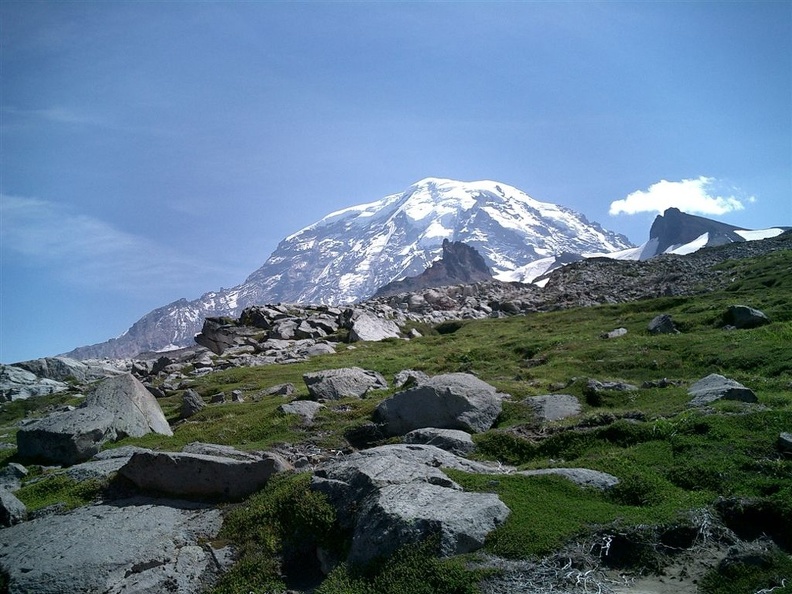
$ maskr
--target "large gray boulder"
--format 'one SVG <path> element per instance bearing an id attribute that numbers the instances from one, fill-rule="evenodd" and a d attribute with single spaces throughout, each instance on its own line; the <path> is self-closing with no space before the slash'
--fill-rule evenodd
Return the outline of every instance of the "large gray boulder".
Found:
<path id="1" fill-rule="evenodd" d="M 276 454 L 266 453 L 253 460 L 241 460 L 226 456 L 200 454 L 146 451 L 136 453 L 130 458 L 129 462 L 120 469 L 119 474 L 132 481 L 138 488 L 180 496 L 203 497 L 226 500 L 239 500 L 264 487 L 270 478 L 275 474 L 289 469 L 288 463 Z"/>
<path id="2" fill-rule="evenodd" d="M 312 480 L 312 488 L 325 494 L 336 510 L 340 524 L 354 533 L 348 560 L 353 563 L 364 563 L 375 558 L 389 555 L 401 546 L 422 541 L 435 535 L 440 535 L 440 555 L 450 555 L 472 551 L 482 546 L 486 535 L 505 519 L 509 511 L 495 494 L 463 493 L 461 488 L 441 471 L 440 467 L 491 473 L 499 471 L 494 467 L 464 459 L 433 446 L 394 444 L 361 451 L 342 459 L 331 459 L 317 470 Z"/>
<path id="3" fill-rule="evenodd" d="M 194 389 L 187 389 L 182 396 L 182 403 L 180 411 L 180 415 L 181 419 L 185 419 L 191 417 L 205 407 L 206 405 L 200 395 Z"/>
<path id="4" fill-rule="evenodd" d="M 349 337 L 351 342 L 364 341 L 379 341 L 389 338 L 398 338 L 401 332 L 395 322 L 374 315 L 363 311 L 355 311 L 350 321 L 350 333 Z"/>
<path id="5" fill-rule="evenodd" d="M 98 406 L 104 408 L 112 413 L 114 417 L 113 427 L 119 438 L 123 436 L 139 437 L 152 432 L 163 435 L 172 436 L 172 431 L 155 397 L 147 390 L 143 384 L 132 375 L 128 373 L 104 380 L 94 385 L 92 390 L 87 394 L 85 402 L 86 406 Z"/>
<path id="6" fill-rule="evenodd" d="M 40 378 L 32 372 L 17 366 L 0 364 L 0 401 L 13 401 L 37 396 L 48 395 L 65 391 L 70 387 L 62 382 L 45 378 Z"/>
<path id="7" fill-rule="evenodd" d="M 477 550 L 483 546 L 486 536 L 506 520 L 511 511 L 500 500 L 496 494 L 484 493 L 469 493 L 425 483 L 389 484 L 378 491 L 363 504 L 353 535 L 348 561 L 353 564 L 362 564 L 379 557 L 387 557 L 404 545 L 421 542 L 432 536 L 439 535 L 439 549 L 437 553 L 441 556 L 452 556 Z"/>
<path id="8" fill-rule="evenodd" d="M 470 374 L 460 373 L 452 373 L 433 377 L 418 386 L 396 394 L 384 400 L 377 408 L 375 414 L 376 420 L 384 424 L 386 432 L 391 435 L 403 435 L 415 429 L 430 427 L 450 429 L 458 429 L 473 433 L 489 430 L 502 410 L 502 395 L 492 386 Z"/>
<path id="9" fill-rule="evenodd" d="M 723 316 L 723 320 L 725 324 L 732 326 L 738 329 L 747 329 L 759 327 L 770 323 L 769 319 L 763 312 L 744 305 L 735 305 L 729 307 Z"/>
<path id="10" fill-rule="evenodd" d="M 448 451 L 456 455 L 463 456 L 470 453 L 475 449 L 475 445 L 470 434 L 464 431 L 451 429 L 427 428 L 422 428 L 411 431 L 404 436 L 404 442 L 408 444 L 423 444 L 432 445 L 444 450 Z"/>
<path id="11" fill-rule="evenodd" d="M 222 511 L 199 504 L 180 501 L 135 498 L 106 504 L 85 506 L 65 514 L 42 517 L 0 530 L 0 567 L 8 576 L 8 593 L 16 594 L 102 593 L 106 594 L 178 592 L 182 594 L 197 594 L 205 591 L 217 578 L 222 569 L 217 560 L 224 560 L 223 550 L 214 550 L 211 544 L 222 526 Z"/>
<path id="12" fill-rule="evenodd" d="M 0 526 L 4 527 L 8 527 L 26 520 L 27 516 L 27 508 L 15 495 L 6 489 L 0 488 Z"/>
<path id="13" fill-rule="evenodd" d="M 387 382 L 381 374 L 375 371 L 365 370 L 358 367 L 351 367 L 307 373 L 302 376 L 312 398 L 316 400 L 335 400 L 347 397 L 363 398 L 369 390 L 387 389 Z"/>
<path id="14" fill-rule="evenodd" d="M 68 465 L 87 460 L 96 454 L 104 443 L 116 439 L 117 434 L 114 425 L 114 416 L 107 409 L 96 406 L 88 406 L 61 413 L 56 413 L 20 428 L 16 434 L 18 454 L 21 458 L 42 459 L 52 463 Z"/>
<path id="15" fill-rule="evenodd" d="M 750 403 L 757 402 L 758 399 L 753 391 L 736 381 L 717 374 L 711 374 L 691 385 L 688 392 L 693 398 L 688 404 L 692 406 L 705 406 L 720 400 L 733 400 Z"/>
<path id="16" fill-rule="evenodd" d="M 286 414 L 294 414 L 300 416 L 304 424 L 310 424 L 312 423 L 317 412 L 325 406 L 315 401 L 301 400 L 297 400 L 292 402 L 283 404 L 278 407 L 278 410 Z"/>
<path id="17" fill-rule="evenodd" d="M 553 394 L 526 398 L 525 401 L 533 410 L 540 421 L 555 421 L 580 414 L 582 410 L 582 406 L 575 396 L 562 394 Z"/>
<path id="18" fill-rule="evenodd" d="M 619 483 L 619 478 L 604 472 L 583 468 L 549 468 L 545 469 L 518 471 L 514 473 L 525 476 L 541 476 L 552 475 L 562 477 L 582 487 L 591 488 L 603 491 L 610 489 Z"/>
<path id="19" fill-rule="evenodd" d="M 67 357 L 47 357 L 16 363 L 14 365 L 34 373 L 37 377 L 63 382 L 71 380 L 81 383 L 88 382 L 123 373 L 120 369 L 109 364 L 96 361 L 80 361 Z"/>

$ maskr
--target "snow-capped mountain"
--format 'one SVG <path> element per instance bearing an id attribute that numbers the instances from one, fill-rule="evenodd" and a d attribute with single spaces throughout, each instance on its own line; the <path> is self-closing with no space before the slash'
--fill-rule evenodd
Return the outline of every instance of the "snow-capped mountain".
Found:
<path id="1" fill-rule="evenodd" d="M 323 304 L 344 304 L 366 298 L 391 281 L 421 273 L 442 254 L 443 241 L 461 241 L 477 249 L 496 279 L 528 281 L 545 271 L 527 274 L 532 262 L 545 259 L 553 262 L 563 253 L 584 254 L 621 251 L 632 247 L 626 237 L 606 230 L 571 209 L 533 199 L 519 189 L 494 181 L 463 182 L 429 177 L 400 192 L 370 203 L 339 210 L 282 240 L 263 266 L 234 288 L 208 293 L 193 301 L 181 300 L 147 314 L 122 336 L 102 344 L 75 349 L 69 355 L 76 358 L 130 356 L 145 350 L 158 350 L 191 344 L 205 317 L 223 315 L 238 316 L 247 305 L 281 302 Z"/>

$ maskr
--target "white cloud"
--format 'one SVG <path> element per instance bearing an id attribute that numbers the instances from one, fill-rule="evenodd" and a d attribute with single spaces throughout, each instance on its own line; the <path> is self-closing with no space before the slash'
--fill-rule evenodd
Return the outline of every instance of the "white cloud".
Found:
<path id="1" fill-rule="evenodd" d="M 612 202 L 609 211 L 609 215 L 628 214 L 635 214 L 641 212 L 650 212 L 663 213 L 667 208 L 675 207 L 686 213 L 709 215 L 721 215 L 744 208 L 743 199 L 732 195 L 723 195 L 715 188 L 716 179 L 702 176 L 696 179 L 686 179 L 679 181 L 670 181 L 662 180 L 652 185 L 646 190 L 639 190 L 629 194 L 626 198 Z M 750 202 L 756 201 L 754 196 L 744 199 Z"/>
<path id="2" fill-rule="evenodd" d="M 42 268 L 44 272 L 76 285 L 121 292 L 143 293 L 147 291 L 165 289 L 181 290 L 220 276 L 220 268 L 138 235 L 126 232 L 92 216 L 73 212 L 61 205 L 48 201 L 23 197 L 0 195 L 0 244 L 7 257 L 20 256 L 26 265 Z"/>

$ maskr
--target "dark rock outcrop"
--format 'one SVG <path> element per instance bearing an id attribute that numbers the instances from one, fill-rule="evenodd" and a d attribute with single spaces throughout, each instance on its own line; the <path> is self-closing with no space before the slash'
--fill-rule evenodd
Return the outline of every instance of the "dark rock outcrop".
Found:
<path id="1" fill-rule="evenodd" d="M 476 249 L 460 241 L 451 242 L 446 239 L 442 244 L 442 257 L 420 274 L 386 284 L 377 290 L 373 297 L 385 297 L 405 292 L 415 292 L 430 288 L 459 284 L 466 284 L 493 279 L 491 272 L 484 259 Z"/>
<path id="2" fill-rule="evenodd" d="M 729 307 L 722 319 L 726 325 L 739 329 L 747 329 L 756 328 L 770 323 L 769 319 L 763 312 L 744 305 L 735 305 Z"/>

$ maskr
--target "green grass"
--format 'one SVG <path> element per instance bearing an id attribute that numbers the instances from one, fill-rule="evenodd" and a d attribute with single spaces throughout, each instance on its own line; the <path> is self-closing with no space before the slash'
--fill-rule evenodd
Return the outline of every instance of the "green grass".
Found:
<path id="1" fill-rule="evenodd" d="M 792 431 L 792 250 L 723 264 L 717 267 L 731 280 L 726 289 L 689 297 L 671 297 L 506 318 L 448 323 L 434 329 L 417 323 L 423 338 L 339 346 L 337 353 L 294 364 L 230 369 L 194 379 L 194 387 L 207 402 L 214 393 L 241 390 L 247 402 L 211 405 L 186 421 L 178 423 L 181 393 L 159 400 L 175 431 L 172 438 L 154 435 L 117 442 L 176 451 L 191 441 L 215 442 L 245 449 L 266 449 L 281 443 L 308 443 L 327 448 L 345 447 L 345 433 L 370 421 L 377 404 L 395 390 L 375 392 L 363 400 L 349 399 L 327 404 L 308 430 L 295 415 L 284 415 L 276 409 L 290 398 L 263 395 L 269 387 L 291 381 L 299 398 L 309 397 L 301 376 L 308 371 L 355 366 L 378 371 L 389 380 L 401 369 L 413 368 L 431 375 L 460 371 L 471 372 L 512 396 L 492 430 L 475 437 L 478 457 L 527 468 L 582 466 L 615 474 L 622 482 L 608 494 L 581 489 L 559 477 L 479 476 L 448 472 L 468 490 L 497 492 L 513 513 L 485 545 L 489 551 L 514 558 L 542 555 L 595 531 L 673 524 L 697 509 L 714 506 L 719 499 L 750 500 L 778 524 L 792 516 L 792 472 L 792 461 L 779 453 L 776 444 L 779 432 Z M 343 547 L 325 504 L 308 491 L 304 477 L 280 479 L 231 513 L 223 536 L 241 545 L 243 558 L 215 592 L 264 591 L 285 586 L 279 576 L 299 542 Z M 458 564 L 407 549 L 385 564 L 360 573 L 340 565 L 319 589 L 320 594 L 387 592 L 466 592 L 475 579 Z M 705 412 L 688 408 L 687 386 L 710 373 L 721 373 L 755 390 L 759 404 L 720 403 Z M 581 401 L 584 411 L 576 418 L 540 426 L 524 398 L 549 393 L 571 393 Z M 608 393 L 587 401 L 583 390 L 589 378 L 640 383 L 663 378 L 679 381 L 677 386 Z M 765 311 L 772 324 L 752 330 L 724 331 L 722 317 L 728 307 L 739 303 Z M 65 397 L 0 404 L 0 421 L 12 436 L 15 421 L 41 411 L 36 407 L 63 402 Z M 67 499 L 78 487 L 47 478 L 50 482 L 22 494 L 32 503 Z M 646 329 L 651 318 L 670 313 L 682 333 L 651 337 Z M 768 572 L 738 569 L 753 575 L 745 593 L 771 586 L 771 568 L 787 568 L 779 556 Z M 604 341 L 600 335 L 619 326 L 629 330 L 625 336 Z M 707 580 L 707 594 L 724 591 L 716 575 Z M 284 518 L 292 504 L 302 519 L 290 526 Z M 316 531 L 316 543 L 300 531 L 302 525 Z M 89 486 L 85 495 L 74 494 L 73 502 L 85 501 L 92 491 Z"/>
<path id="2" fill-rule="evenodd" d="M 18 499 L 23 502 L 29 511 L 35 511 L 52 505 L 59 504 L 65 509 L 71 509 L 85 505 L 96 499 L 107 486 L 107 482 L 96 479 L 78 482 L 63 474 L 59 474 L 38 479 L 23 486 L 15 493 Z"/>

